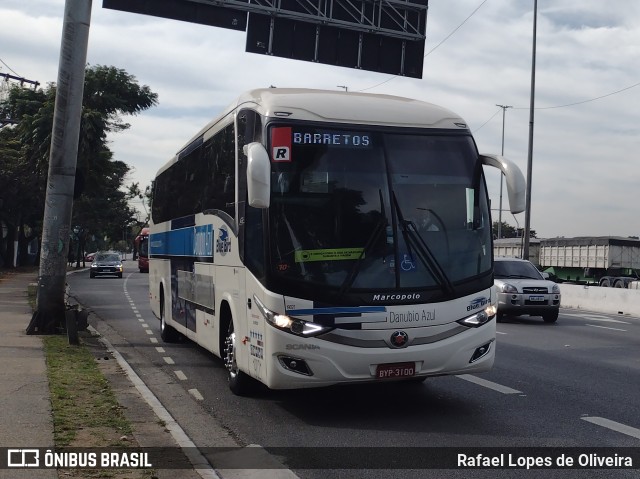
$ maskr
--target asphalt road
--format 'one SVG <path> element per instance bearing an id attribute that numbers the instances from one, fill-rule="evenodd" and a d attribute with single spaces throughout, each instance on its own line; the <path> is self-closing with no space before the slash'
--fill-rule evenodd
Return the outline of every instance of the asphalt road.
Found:
<path id="1" fill-rule="evenodd" d="M 517 318 L 498 324 L 496 363 L 491 372 L 475 376 L 431 378 L 420 384 L 389 383 L 378 385 L 291 391 L 261 391 L 252 398 L 235 397 L 228 389 L 222 361 L 187 340 L 174 344 L 162 344 L 158 322 L 148 305 L 148 275 L 139 273 L 133 262 L 127 261 L 123 278 L 90 278 L 87 271 L 68 276 L 72 295 L 126 340 L 118 348 L 143 378 L 153 372 L 154 379 L 148 386 L 161 397 L 163 384 L 178 383 L 183 397 L 164 405 L 179 415 L 180 403 L 195 401 L 242 445 L 257 444 L 269 448 L 287 448 L 277 450 L 283 462 L 294 465 L 294 472 L 303 479 L 421 477 L 632 478 L 640 477 L 640 420 L 640 318 L 593 313 L 572 309 L 562 309 L 557 324 L 547 324 L 537 318 Z M 602 456 L 626 456 L 628 451 L 636 452 L 635 470 L 574 469 L 564 468 L 529 470 L 505 468 L 478 470 L 463 468 L 442 470 L 418 469 L 421 455 L 437 453 L 441 447 L 445 451 L 477 452 L 486 447 L 494 448 L 487 453 L 514 452 L 514 460 L 520 457 L 544 458 L 546 453 L 565 452 L 578 462 L 580 454 L 593 453 Z M 349 447 L 368 447 L 360 455 Z M 328 462 L 339 469 L 318 469 Z"/>

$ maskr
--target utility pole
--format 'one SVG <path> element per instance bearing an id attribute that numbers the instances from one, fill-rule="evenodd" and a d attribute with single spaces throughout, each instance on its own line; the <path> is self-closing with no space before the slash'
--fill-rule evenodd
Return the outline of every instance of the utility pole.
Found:
<path id="1" fill-rule="evenodd" d="M 500 172 L 500 185 L 499 208 L 498 235 L 498 239 L 502 238 L 501 232 L 502 218 L 503 187 L 503 174 L 504 173 Z M 501 105 L 497 104 L 496 106 L 500 107 L 502 110 L 502 141 L 501 156 L 504 156 L 504 149 L 505 127 L 505 114 L 507 108 L 513 108 L 509 105 Z"/>
<path id="2" fill-rule="evenodd" d="M 534 123 L 535 95 L 535 81 L 536 59 L 536 46 L 537 24 L 537 0 L 534 0 L 533 25 L 533 36 L 532 57 L 531 80 L 530 107 L 529 135 L 527 173 L 526 198 L 525 223 L 525 230 L 523 252 L 523 259 L 529 260 L 530 230 L 531 209 L 532 171 L 533 139 Z"/>
<path id="3" fill-rule="evenodd" d="M 19 83 L 22 88 L 25 83 L 32 85 L 35 91 L 40 84 L 40 83 L 33 80 L 29 80 L 25 78 L 8 74 L 0 73 L 0 78 L 4 78 L 4 81 L 0 87 L 0 101 L 3 101 L 7 98 L 9 89 L 9 81 L 12 81 L 16 83 Z M 14 119 L 6 117 L 7 118 L 0 118 L 0 129 L 4 126 L 11 124 L 16 124 L 19 122 Z"/>
<path id="4" fill-rule="evenodd" d="M 74 188 L 81 118 L 85 68 L 87 53 L 92 0 L 66 0 L 65 6 L 54 114 L 43 225 L 41 252 L 37 294 L 36 308 L 26 332 L 30 334 L 53 334 L 65 321 L 65 308 L 64 297 L 70 235 Z"/>

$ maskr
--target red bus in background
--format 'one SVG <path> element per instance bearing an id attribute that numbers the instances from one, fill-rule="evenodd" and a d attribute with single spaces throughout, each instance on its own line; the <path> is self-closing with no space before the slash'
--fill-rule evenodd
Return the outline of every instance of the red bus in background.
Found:
<path id="1" fill-rule="evenodd" d="M 139 272 L 144 273 L 149 273 L 149 263 L 148 254 L 149 250 L 148 246 L 149 236 L 149 227 L 143 227 L 134 240 L 134 252 L 137 256 Z"/>

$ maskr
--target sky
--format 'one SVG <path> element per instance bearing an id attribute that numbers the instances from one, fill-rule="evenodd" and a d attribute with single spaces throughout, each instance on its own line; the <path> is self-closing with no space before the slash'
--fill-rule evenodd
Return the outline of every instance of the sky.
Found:
<path id="1" fill-rule="evenodd" d="M 245 53 L 246 33 L 102 8 L 102 0 L 93 0 L 87 64 L 120 67 L 159 95 L 159 105 L 136 116 L 124 117 L 132 128 L 108 137 L 115 158 L 133 167 L 127 181 L 149 186 L 157 170 L 199 130 L 244 91 L 268 86 L 313 88 L 356 91 L 403 96 L 431 102 L 453 110 L 468 123 L 481 153 L 502 153 L 503 109 L 496 105 L 506 105 L 504 128 L 504 155 L 515 162 L 527 177 L 530 124 L 534 0 L 429 0 L 423 78 L 418 79 Z M 640 3 L 636 0 L 538 0 L 531 189 L 531 227 L 539 238 L 583 236 L 640 236 L 640 217 L 637 197 L 640 169 Z M 57 80 L 65 0 L 2 0 L 0 7 L 0 72 L 48 84 Z M 485 168 L 494 222 L 500 217 L 500 175 L 497 169 Z M 511 215 L 505 185 L 502 202 L 502 220 L 516 227 L 525 227 L 525 214 Z"/>

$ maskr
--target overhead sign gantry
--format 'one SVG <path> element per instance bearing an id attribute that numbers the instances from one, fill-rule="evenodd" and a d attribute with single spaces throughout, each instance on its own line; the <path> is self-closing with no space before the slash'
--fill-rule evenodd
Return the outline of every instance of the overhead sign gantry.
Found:
<path id="1" fill-rule="evenodd" d="M 103 0 L 103 7 L 118 10 L 179 20 L 247 32 L 245 51 L 255 53 L 417 78 L 422 78 L 428 0 Z"/>

